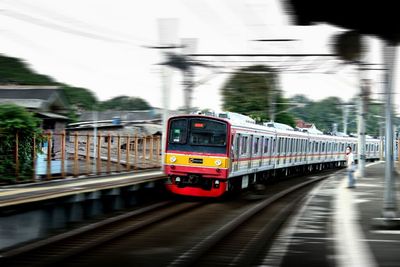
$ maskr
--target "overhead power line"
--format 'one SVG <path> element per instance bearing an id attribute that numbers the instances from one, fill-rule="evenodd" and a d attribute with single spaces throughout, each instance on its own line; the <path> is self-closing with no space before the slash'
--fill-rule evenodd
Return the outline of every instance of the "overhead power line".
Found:
<path id="1" fill-rule="evenodd" d="M 130 45 L 139 45 L 129 40 L 120 39 L 116 38 L 112 38 L 108 36 L 90 32 L 85 31 L 67 26 L 62 25 L 45 19 L 39 18 L 16 11 L 10 10 L 6 10 L 2 9 L 4 10 L 0 10 L 0 15 L 9 17 L 18 20 L 26 22 L 53 30 L 75 35 L 91 39 L 103 41 L 123 44 Z"/>

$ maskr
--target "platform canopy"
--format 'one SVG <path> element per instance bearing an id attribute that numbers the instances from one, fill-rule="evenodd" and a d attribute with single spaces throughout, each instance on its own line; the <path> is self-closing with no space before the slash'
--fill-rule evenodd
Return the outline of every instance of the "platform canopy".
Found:
<path id="1" fill-rule="evenodd" d="M 293 15 L 295 25 L 311 25 L 315 23 L 326 23 L 356 31 L 363 34 L 376 36 L 384 40 L 393 45 L 399 44 L 400 38 L 400 24 L 398 20 L 398 14 L 397 1 L 341 0 L 284 0 L 287 12 Z"/>

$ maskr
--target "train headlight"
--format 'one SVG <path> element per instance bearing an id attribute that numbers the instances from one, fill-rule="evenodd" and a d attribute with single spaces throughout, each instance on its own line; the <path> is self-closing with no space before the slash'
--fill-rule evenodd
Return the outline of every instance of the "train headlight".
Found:
<path id="1" fill-rule="evenodd" d="M 177 161 L 175 160 L 177 160 L 175 156 L 171 156 L 170 158 L 170 162 L 172 162 L 173 163 Z"/>
<path id="2" fill-rule="evenodd" d="M 215 163 L 218 167 L 219 166 L 222 164 L 221 160 L 217 159 L 216 161 L 215 159 Z"/>
<path id="3" fill-rule="evenodd" d="M 176 177 L 175 179 L 175 183 L 180 183 L 181 182 L 181 178 L 180 177 Z"/>
<path id="4" fill-rule="evenodd" d="M 215 180 L 214 185 L 215 188 L 219 188 L 220 186 L 220 181 L 219 180 Z"/>

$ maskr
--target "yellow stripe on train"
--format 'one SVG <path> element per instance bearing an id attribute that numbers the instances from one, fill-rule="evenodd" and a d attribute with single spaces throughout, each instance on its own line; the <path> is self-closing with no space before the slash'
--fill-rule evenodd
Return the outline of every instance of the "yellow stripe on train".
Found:
<path id="1" fill-rule="evenodd" d="M 165 164 L 183 165 L 190 166 L 207 167 L 224 168 L 228 168 L 229 164 L 229 159 L 226 157 L 214 157 L 195 155 L 175 154 L 167 153 L 165 156 Z"/>

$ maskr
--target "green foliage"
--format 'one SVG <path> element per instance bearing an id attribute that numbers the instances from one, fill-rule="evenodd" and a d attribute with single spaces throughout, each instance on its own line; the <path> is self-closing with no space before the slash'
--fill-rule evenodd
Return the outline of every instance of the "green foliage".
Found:
<path id="1" fill-rule="evenodd" d="M 275 121 L 291 125 L 293 125 L 294 121 L 291 115 L 286 112 L 282 112 L 288 107 L 284 104 L 285 100 L 277 89 L 277 76 L 273 69 L 262 65 L 257 65 L 243 68 L 230 77 L 222 89 L 223 107 L 224 110 L 248 115 L 256 119 L 256 121 L 265 121 L 270 120 L 269 113 L 269 107 L 271 92 L 273 93 L 274 97 L 273 101 L 279 103 L 276 107 L 276 111 L 277 115 Z"/>
<path id="2" fill-rule="evenodd" d="M 77 107 L 77 108 L 85 110 L 93 110 L 97 107 L 98 103 L 97 97 L 96 97 L 94 93 L 87 89 L 83 88 L 75 87 L 73 87 L 66 85 L 62 88 L 64 94 L 66 97 L 68 102 L 71 103 Z"/>
<path id="3" fill-rule="evenodd" d="M 19 180 L 30 179 L 33 173 L 33 140 L 40 135 L 41 131 L 39 127 L 40 120 L 34 117 L 33 114 L 18 106 L 9 104 L 0 105 L 0 176 L 0 182 L 15 182 L 17 177 L 16 176 L 16 137 L 18 134 L 18 153 L 19 167 L 18 165 Z M 37 150 L 39 147 L 39 140 L 37 143 Z"/>
<path id="4" fill-rule="evenodd" d="M 53 85 L 57 84 L 53 79 L 47 76 L 38 74 L 31 70 L 24 62 L 19 59 L 5 56 L 0 54 L 0 84 L 7 84 L 30 85 Z"/>
<path id="5" fill-rule="evenodd" d="M 151 106 L 144 100 L 140 98 L 125 96 L 118 96 L 106 101 L 103 101 L 100 105 L 100 110 L 147 110 L 151 108 Z"/>
<path id="6" fill-rule="evenodd" d="M 333 124 L 336 123 L 339 127 L 339 132 L 344 128 L 341 128 L 343 119 L 343 102 L 337 97 L 329 97 L 320 101 L 315 102 L 302 95 L 298 95 L 291 98 L 291 101 L 305 104 L 304 107 L 299 107 L 292 110 L 293 115 L 297 118 L 313 124 L 320 130 L 324 132 L 332 132 L 333 128 Z"/>
<path id="7" fill-rule="evenodd" d="M 320 101 L 313 101 L 302 95 L 297 95 L 291 98 L 291 102 L 304 103 L 304 107 L 292 109 L 293 116 L 306 122 L 313 123 L 322 131 L 331 132 L 335 122 L 338 126 L 338 131 L 343 132 L 343 128 L 344 104 L 352 103 L 353 105 L 348 106 L 349 110 L 348 117 L 347 133 L 357 133 L 357 104 L 358 98 L 351 99 L 349 103 L 345 103 L 337 97 L 329 97 Z M 373 136 L 379 136 L 379 121 L 381 121 L 381 106 L 369 103 L 368 108 L 368 112 L 366 118 L 366 134 Z"/>

